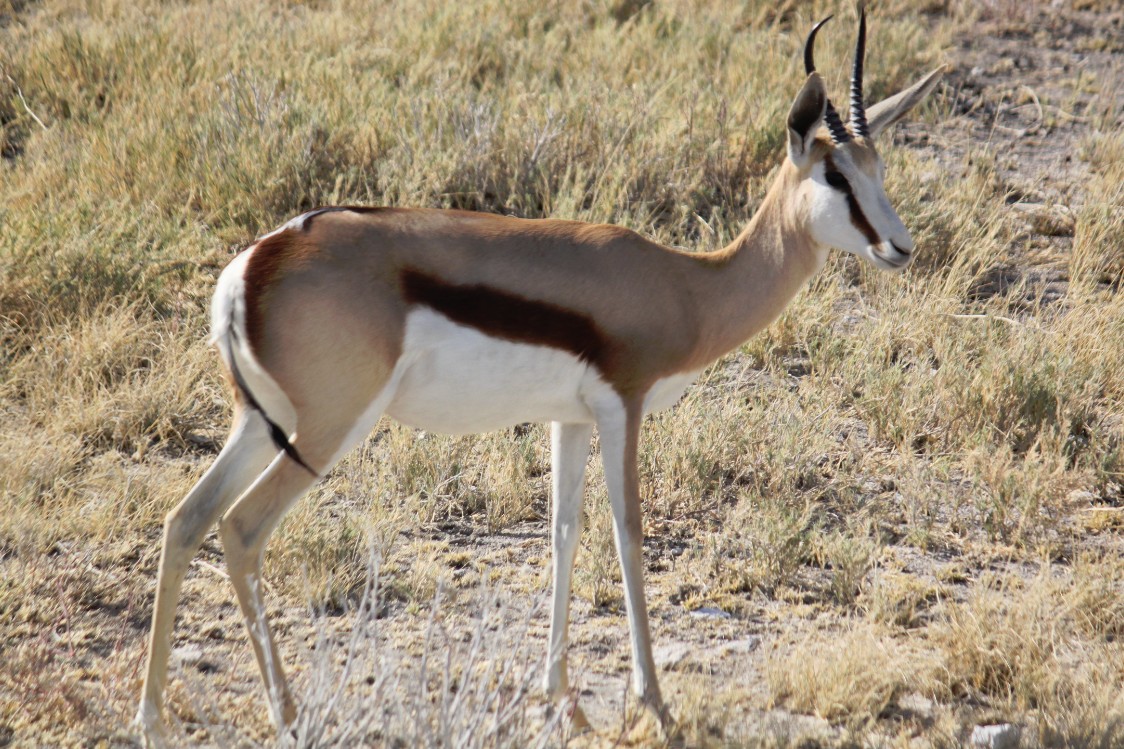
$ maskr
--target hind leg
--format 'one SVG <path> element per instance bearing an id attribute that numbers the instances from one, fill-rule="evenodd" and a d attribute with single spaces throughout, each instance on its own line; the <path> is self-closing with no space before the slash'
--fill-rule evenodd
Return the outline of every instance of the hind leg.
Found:
<path id="1" fill-rule="evenodd" d="M 318 480 L 306 470 L 283 454 L 278 456 L 262 475 L 233 506 L 219 522 L 228 572 L 235 590 L 265 687 L 273 721 L 282 730 L 296 719 L 296 705 L 285 677 L 281 655 L 269 627 L 261 585 L 261 565 L 268 540 L 285 514 Z M 303 427 L 293 445 L 314 465 L 325 474 L 336 461 L 363 439 L 376 424 L 389 398 L 389 391 L 371 403 L 357 421 L 342 426 L 312 425 Z M 302 416 L 302 421 L 307 425 L 311 418 Z"/>
<path id="2" fill-rule="evenodd" d="M 256 659 L 264 681 L 272 719 L 279 730 L 290 724 L 296 718 L 296 705 L 285 678 L 281 657 L 268 624 L 261 588 L 260 570 L 265 547 L 269 537 L 283 516 L 304 493 L 315 484 L 316 478 L 286 456 L 280 454 L 261 477 L 221 520 L 220 529 L 228 573 L 234 586 Z"/>
<path id="3" fill-rule="evenodd" d="M 214 463 L 179 505 L 170 512 L 166 519 L 143 689 L 136 721 L 147 732 L 159 732 L 171 637 L 177 602 L 187 568 L 207 532 L 226 508 L 253 483 L 278 451 L 271 441 L 265 423 L 257 413 L 241 409 L 236 414 L 230 437 Z"/>

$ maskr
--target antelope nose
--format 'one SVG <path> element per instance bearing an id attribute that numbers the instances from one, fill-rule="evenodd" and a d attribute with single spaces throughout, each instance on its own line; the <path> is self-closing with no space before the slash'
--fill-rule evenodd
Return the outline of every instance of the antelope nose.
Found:
<path id="1" fill-rule="evenodd" d="M 908 255 L 912 253 L 915 248 L 915 244 L 909 235 L 903 235 L 905 236 L 896 237 L 890 240 L 890 243 L 894 249 L 903 254 Z"/>

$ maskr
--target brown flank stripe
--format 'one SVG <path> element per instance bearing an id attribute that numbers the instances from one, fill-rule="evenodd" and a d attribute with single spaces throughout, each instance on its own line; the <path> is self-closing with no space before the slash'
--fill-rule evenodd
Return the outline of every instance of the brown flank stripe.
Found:
<path id="1" fill-rule="evenodd" d="M 455 285 L 417 270 L 407 269 L 400 273 L 400 283 L 404 297 L 409 304 L 429 307 L 455 322 L 475 329 L 487 335 L 514 342 L 545 346 L 566 351 L 604 371 L 607 365 L 608 345 L 603 334 L 589 317 L 553 304 L 528 299 L 484 285 Z"/>

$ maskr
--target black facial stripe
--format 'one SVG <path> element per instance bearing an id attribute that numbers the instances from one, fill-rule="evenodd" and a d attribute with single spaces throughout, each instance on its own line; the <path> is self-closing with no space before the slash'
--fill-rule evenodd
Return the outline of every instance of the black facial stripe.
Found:
<path id="1" fill-rule="evenodd" d="M 825 174 L 826 182 L 833 188 L 844 192 L 849 191 L 849 184 L 844 176 L 841 172 L 828 170 Z"/>
<path id="2" fill-rule="evenodd" d="M 848 180 L 844 177 L 844 184 L 840 188 L 846 196 L 851 223 L 867 240 L 869 244 L 874 245 L 880 244 L 881 240 L 877 232 L 867 218 L 860 205 Z M 831 156 L 827 155 L 824 160 L 827 171 L 841 173 L 837 168 Z"/>
<path id="3" fill-rule="evenodd" d="M 869 222 L 859 205 L 857 200 L 852 192 L 848 189 L 847 196 L 847 200 L 850 213 L 851 224 L 862 233 L 866 238 L 871 246 L 880 244 L 881 240 L 877 232 Z"/>

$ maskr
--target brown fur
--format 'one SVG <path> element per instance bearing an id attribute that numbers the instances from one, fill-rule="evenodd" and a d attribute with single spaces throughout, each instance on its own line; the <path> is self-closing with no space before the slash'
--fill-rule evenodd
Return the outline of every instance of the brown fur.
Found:
<path id="1" fill-rule="evenodd" d="M 796 231 L 795 207 L 784 202 L 801 175 L 787 163 L 751 225 L 728 248 L 712 253 L 688 253 L 660 246 L 622 227 L 556 220 L 528 220 L 462 211 L 413 209 L 367 212 L 340 211 L 320 214 L 307 232 L 290 228 L 254 246 L 245 274 L 248 333 L 255 353 L 288 393 L 290 379 L 307 379 L 308 348 L 326 335 L 339 338 L 340 327 L 353 330 L 356 343 L 369 344 L 391 369 L 401 345 L 405 315 L 412 304 L 423 303 L 490 335 L 562 348 L 592 361 L 620 394 L 642 394 L 659 378 L 701 368 L 766 326 L 818 266 L 810 238 Z M 305 338 L 290 334 L 293 320 L 319 318 L 323 324 Z M 349 377 L 354 370 L 337 363 L 326 367 L 321 386 Z M 322 352 L 329 359 L 339 358 L 356 345 L 340 341 L 340 349 Z M 292 358 L 293 375 L 286 374 L 282 358 Z M 372 363 L 355 366 L 369 374 Z"/>
<path id="2" fill-rule="evenodd" d="M 263 334 L 267 303 L 266 297 L 278 277 L 291 262 L 291 257 L 296 249 L 296 235 L 288 230 L 265 238 L 249 248 L 250 256 L 244 273 L 245 291 L 245 323 L 249 343 L 256 356 L 260 357 L 263 346 Z"/>

